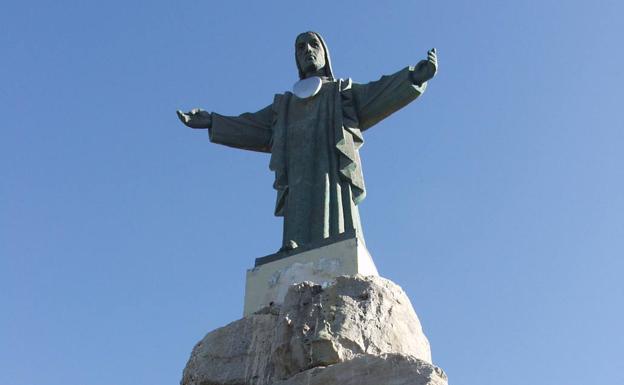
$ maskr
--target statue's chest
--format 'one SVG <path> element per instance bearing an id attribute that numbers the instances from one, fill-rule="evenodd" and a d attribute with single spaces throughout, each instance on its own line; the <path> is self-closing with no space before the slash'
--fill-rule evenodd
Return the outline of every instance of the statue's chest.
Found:
<path id="1" fill-rule="evenodd" d="M 302 99 L 292 96 L 288 110 L 288 125 L 287 130 L 289 135 L 305 135 L 303 136 L 317 135 L 322 132 L 326 132 L 329 126 L 333 125 L 333 121 L 335 102 L 333 84 L 323 85 L 318 94 L 310 98 Z"/>

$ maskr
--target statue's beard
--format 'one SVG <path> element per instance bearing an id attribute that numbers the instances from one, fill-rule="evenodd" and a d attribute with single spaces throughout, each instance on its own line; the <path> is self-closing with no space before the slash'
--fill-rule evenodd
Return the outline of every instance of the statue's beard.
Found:
<path id="1" fill-rule="evenodd" d="M 323 69 L 325 65 L 320 65 L 319 63 L 315 62 L 308 62 L 303 68 L 304 75 L 305 74 L 313 74 Z"/>

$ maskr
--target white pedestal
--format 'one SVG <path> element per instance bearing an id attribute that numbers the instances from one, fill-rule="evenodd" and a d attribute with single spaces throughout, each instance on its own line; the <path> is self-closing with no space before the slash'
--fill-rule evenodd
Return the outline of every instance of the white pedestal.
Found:
<path id="1" fill-rule="evenodd" d="M 309 281 L 323 285 L 329 284 L 336 277 L 343 275 L 370 275 L 379 276 L 373 261 L 364 244 L 355 237 L 352 237 L 310 249 L 294 250 L 287 256 L 281 259 L 279 254 L 258 259 L 255 267 L 247 271 L 246 280 L 244 312 L 245 317 L 269 305 L 282 303 L 290 285 L 305 281 Z M 259 265 L 264 261 L 271 261 Z"/>

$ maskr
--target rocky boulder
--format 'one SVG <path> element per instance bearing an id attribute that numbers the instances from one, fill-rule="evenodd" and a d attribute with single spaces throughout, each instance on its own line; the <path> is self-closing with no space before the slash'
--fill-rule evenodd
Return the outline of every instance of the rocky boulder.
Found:
<path id="1" fill-rule="evenodd" d="M 341 276 L 332 285 L 325 287 L 306 282 L 291 286 L 281 308 L 270 307 L 211 332 L 195 346 L 183 374 L 182 385 L 217 385 L 326 384 L 356 384 L 356 379 L 366 375 L 381 379 L 393 376 L 392 384 L 445 384 L 446 380 L 441 371 L 432 365 L 429 343 L 407 296 L 398 285 L 379 277 Z M 395 382 L 393 373 L 402 376 L 412 376 L 412 382 Z M 417 382 L 413 377 L 414 373 L 420 373 Z M 367 382 L 381 385 L 385 382 Z M 358 380 L 359 385 L 366 384 Z"/>
<path id="2" fill-rule="evenodd" d="M 284 381 L 275 382 L 274 385 L 395 385 L 447 385 L 447 378 L 445 373 L 439 368 L 416 358 L 399 354 L 383 354 L 379 356 L 361 355 L 351 360 L 325 367 L 318 367 L 304 371 Z"/>

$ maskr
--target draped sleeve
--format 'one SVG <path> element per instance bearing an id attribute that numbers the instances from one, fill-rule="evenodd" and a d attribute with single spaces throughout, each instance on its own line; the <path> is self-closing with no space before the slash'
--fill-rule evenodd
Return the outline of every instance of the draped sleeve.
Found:
<path id="1" fill-rule="evenodd" d="M 236 148 L 262 152 L 271 152 L 272 138 L 272 128 L 274 117 L 274 112 L 271 105 L 254 113 L 244 113 L 238 116 L 224 116 L 216 113 L 212 113 L 212 126 L 209 130 L 209 137 L 212 142 Z"/>
<path id="2" fill-rule="evenodd" d="M 414 100 L 424 92 L 426 88 L 426 82 L 419 86 L 413 84 L 410 74 L 413 70 L 413 67 L 407 67 L 394 74 L 383 76 L 378 80 L 363 84 L 353 83 L 351 89 L 354 105 L 359 122 L 359 130 L 364 131 Z"/>

